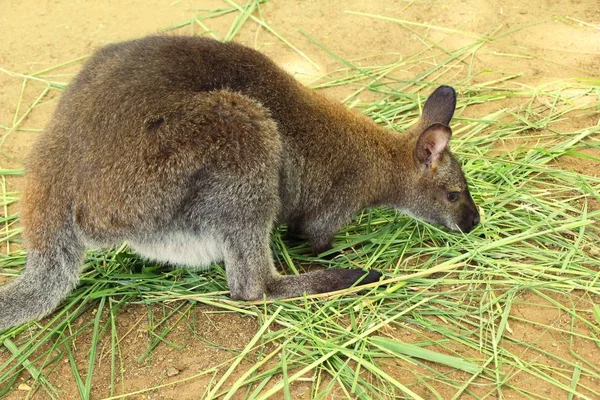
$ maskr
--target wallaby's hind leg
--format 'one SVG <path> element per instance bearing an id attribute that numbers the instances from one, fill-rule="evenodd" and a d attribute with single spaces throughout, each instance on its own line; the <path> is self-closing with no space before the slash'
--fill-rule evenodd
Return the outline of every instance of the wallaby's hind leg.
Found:
<path id="1" fill-rule="evenodd" d="M 251 232 L 247 230 L 240 230 L 240 232 L 229 236 L 226 240 L 224 257 L 224 261 L 227 275 L 227 280 L 231 297 L 235 299 L 246 300 L 255 300 L 263 298 L 264 293 L 268 296 L 267 290 L 269 283 L 275 279 L 278 274 L 273 264 L 270 246 L 269 245 L 269 233 L 265 229 L 261 232 Z"/>
<path id="2" fill-rule="evenodd" d="M 261 300 L 265 294 L 268 299 L 298 297 L 307 294 L 321 293 L 348 288 L 356 283 L 361 284 L 377 282 L 381 276 L 379 272 L 372 270 L 368 272 L 358 269 L 337 269 L 323 270 L 296 275 L 280 275 L 274 265 L 269 244 L 269 231 L 265 230 L 251 235 L 244 231 L 227 241 L 225 257 L 225 264 L 228 282 L 232 298 L 244 300 Z"/>

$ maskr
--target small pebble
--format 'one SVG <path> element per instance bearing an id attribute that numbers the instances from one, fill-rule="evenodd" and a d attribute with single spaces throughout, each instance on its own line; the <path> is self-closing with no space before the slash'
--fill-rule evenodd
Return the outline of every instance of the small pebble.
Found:
<path id="1" fill-rule="evenodd" d="M 18 385 L 18 390 L 25 391 L 30 391 L 31 389 L 32 388 L 28 385 L 24 383 L 22 383 Z"/>
<path id="2" fill-rule="evenodd" d="M 178 369 L 172 366 L 171 366 L 166 369 L 166 373 L 167 377 L 170 377 L 178 375 L 180 372 Z"/>

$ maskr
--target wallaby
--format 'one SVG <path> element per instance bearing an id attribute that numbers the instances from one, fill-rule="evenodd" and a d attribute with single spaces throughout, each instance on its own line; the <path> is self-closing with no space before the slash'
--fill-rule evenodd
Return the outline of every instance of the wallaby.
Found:
<path id="1" fill-rule="evenodd" d="M 305 87 L 261 53 L 243 46 L 199 37 L 155 36 L 105 46 L 92 56 L 62 96 L 50 124 L 29 155 L 21 214 L 28 253 L 26 270 L 12 282 L 0 288 L 0 329 L 48 315 L 77 284 L 85 247 L 102 247 L 128 242 L 142 257 L 181 266 L 196 267 L 224 261 L 231 298 L 245 300 L 284 298 L 336 290 L 377 281 L 381 273 L 356 269 L 328 269 L 292 276 L 281 276 L 274 266 L 269 240 L 274 224 L 287 224 L 290 231 L 306 235 L 315 255 L 331 248 L 333 234 L 363 208 L 386 204 L 453 230 L 470 231 L 480 220 L 460 166 L 447 147 L 452 133 L 448 126 L 455 109 L 456 95 L 452 87 L 440 86 L 425 102 L 421 119 L 405 134 L 391 133 L 364 116 Z"/>

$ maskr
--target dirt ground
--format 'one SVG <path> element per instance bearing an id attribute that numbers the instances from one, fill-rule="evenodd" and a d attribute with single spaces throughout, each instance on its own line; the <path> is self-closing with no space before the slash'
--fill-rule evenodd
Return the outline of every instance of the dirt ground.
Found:
<path id="1" fill-rule="evenodd" d="M 535 0 L 525 2 L 518 0 L 463 0 L 369 1 L 305 0 L 283 1 L 275 0 L 262 6 L 263 18 L 280 34 L 309 56 L 319 68 L 314 67 L 296 52 L 250 20 L 235 40 L 259 49 L 305 82 L 339 67 L 338 63 L 303 35 L 302 30 L 344 59 L 356 60 L 356 64 L 384 62 L 414 53 L 425 45 L 417 35 L 393 22 L 347 13 L 351 11 L 388 16 L 420 24 L 429 24 L 482 35 L 498 27 L 518 30 L 496 41 L 482 52 L 477 62 L 489 69 L 507 74 L 523 74 L 519 81 L 522 85 L 536 85 L 561 79 L 600 77 L 600 8 L 597 0 L 571 0 L 567 1 Z M 222 8 L 227 5 L 219 0 L 141 1 L 24 0 L 15 2 L 0 0 L 0 68 L 12 72 L 27 74 L 76 59 L 107 43 L 142 36 L 186 21 L 204 11 Z M 169 381 L 168 372 L 176 368 L 178 377 L 193 375 L 231 357 L 230 353 L 194 339 L 186 328 L 174 333 L 171 340 L 188 345 L 181 351 L 159 346 L 149 363 L 139 364 L 135 361 L 146 349 L 147 343 L 137 325 L 144 312 L 140 307 L 130 306 L 119 321 L 120 329 L 133 329 L 133 333 L 127 337 L 124 358 L 128 361 L 125 386 L 130 391 Z M 226 348 L 241 349 L 254 335 L 258 327 L 256 321 L 233 314 L 198 312 L 196 317 L 203 322 L 203 337 Z M 56 101 L 50 99 L 30 113 L 22 126 L 31 131 L 14 132 L 6 138 L 0 151 L 0 168 L 20 168 L 31 144 L 51 117 Z M 11 126 L 20 94 L 22 79 L 0 72 L 0 125 Z M 154 398 L 177 399 L 196 398 L 209 382 L 200 378 L 145 395 Z M 65 399 L 79 397 L 67 364 L 56 368 L 53 374 Z M 234 15 L 206 21 L 206 25 L 219 37 L 226 35 Z M 94 379 L 94 399 L 108 395 L 108 373 L 106 369 Z M 558 316 L 522 305 L 518 310 L 526 319 L 533 315 L 550 324 Z M 577 171 L 598 175 L 598 164 L 585 159 L 572 166 Z M 326 90 L 327 94 L 341 100 L 350 92 L 348 88 Z M 307 388 L 296 384 L 292 391 L 294 398 L 308 398 Z M 28 105 L 39 93 L 39 88 L 31 87 L 22 95 Z M 27 392 L 15 390 L 8 395 L 9 399 L 26 398 Z M 56 76 L 57 80 L 68 82 L 80 64 L 66 75 Z M 13 190 L 19 190 L 20 179 L 14 179 L 8 183 Z M 458 42 L 471 40 L 463 34 L 448 39 Z M 536 56 L 507 58 L 501 55 L 514 53 Z M 408 77 L 414 76 L 418 70 L 401 71 Z M 590 121 L 572 121 L 574 128 Z M 548 398 L 565 394 L 550 391 Z M 372 99 L 373 94 L 365 94 L 363 99 Z M 537 334 L 525 331 L 524 336 Z M 557 355 L 561 349 L 551 349 Z M 43 392 L 34 397 L 43 398 Z"/>

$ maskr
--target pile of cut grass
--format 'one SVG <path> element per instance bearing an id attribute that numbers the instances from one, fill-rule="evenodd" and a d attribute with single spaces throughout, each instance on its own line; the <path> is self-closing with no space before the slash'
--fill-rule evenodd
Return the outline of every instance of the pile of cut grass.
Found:
<path id="1" fill-rule="evenodd" d="M 0 396 L 9 392 L 25 370 L 31 375 L 31 387 L 51 398 L 62 397 L 50 375 L 59 360 L 68 360 L 82 399 L 90 397 L 98 362 L 97 352 L 100 344 L 110 352 L 110 398 L 123 398 L 210 376 L 210 383 L 200 398 L 265 398 L 277 394 L 291 399 L 294 383 L 310 384 L 311 399 L 336 395 L 348 398 L 381 399 L 403 396 L 411 398 L 457 398 L 465 394 L 480 397 L 515 394 L 521 397 L 543 397 L 554 390 L 583 399 L 600 398 L 600 368 L 591 349 L 600 346 L 600 276 L 598 210 L 600 179 L 556 166 L 561 157 L 590 157 L 583 149 L 598 149 L 599 124 L 574 131 L 554 130 L 565 119 L 599 114 L 600 80 L 577 79 L 531 88 L 515 84 L 519 76 L 505 76 L 477 84 L 470 83 L 476 66 L 469 64 L 481 47 L 508 33 L 496 30 L 484 37 L 475 36 L 470 44 L 457 49 L 429 48 L 388 65 L 360 67 L 334 54 L 312 38 L 308 38 L 340 63 L 340 70 L 314 83 L 315 88 L 349 85 L 354 89 L 345 101 L 383 125 L 400 132 L 416 119 L 425 97 L 452 68 L 467 65 L 467 74 L 453 83 L 459 93 L 452 148 L 462 161 L 474 198 L 482 213 L 482 223 L 469 235 L 451 233 L 387 209 L 366 210 L 336 236 L 333 260 L 311 258 L 307 244 L 286 242 L 284 226 L 273 233 L 273 252 L 280 266 L 292 275 L 311 263 L 336 268 L 379 268 L 390 280 L 386 287 L 369 286 L 367 295 L 351 295 L 352 290 L 294 300 L 254 304 L 229 301 L 224 271 L 219 265 L 204 273 L 168 268 L 139 260 L 124 246 L 115 250 L 88 253 L 80 285 L 50 318 L 1 332 Z M 202 329 L 189 322 L 194 308 L 254 317 L 260 326 L 252 340 L 226 361 L 189 377 L 130 393 L 123 386 L 123 334 L 116 323 L 124 306 L 131 303 L 147 305 L 148 346 L 137 362 L 147 362 L 156 346 L 187 347 L 170 339 L 170 332 L 183 325 L 201 337 Z M 18 196 L 7 190 L 6 179 L 23 171 L 1 170 L 3 211 L 1 241 L 4 245 L 1 276 L 17 276 L 25 262 L 25 251 L 13 248 L 20 243 L 17 216 L 8 211 Z M 206 25 L 211 18 L 238 13 L 224 40 L 232 40 L 246 22 L 253 21 L 290 44 L 262 20 L 259 0 L 240 6 L 228 0 L 231 8 L 206 13 L 174 28 L 185 29 L 200 25 L 206 34 L 216 35 Z M 23 87 L 41 82 L 44 86 L 37 99 L 24 110 L 20 103 L 11 126 L 3 126 L 4 137 L 24 131 L 20 125 L 52 90 L 62 90 L 66 84 L 55 81 L 55 74 L 67 64 L 22 77 Z M 438 62 L 408 81 L 393 77 L 396 70 L 424 62 L 425 52 L 439 50 Z M 75 342 L 85 337 L 89 351 L 83 362 L 77 360 Z M 361 103 L 357 95 L 367 90 L 381 95 L 375 103 Z M 537 317 L 554 309 L 567 320 L 560 323 Z M 484 103 L 484 110 L 462 115 Z M 555 352 L 556 341 L 569 352 Z"/>

